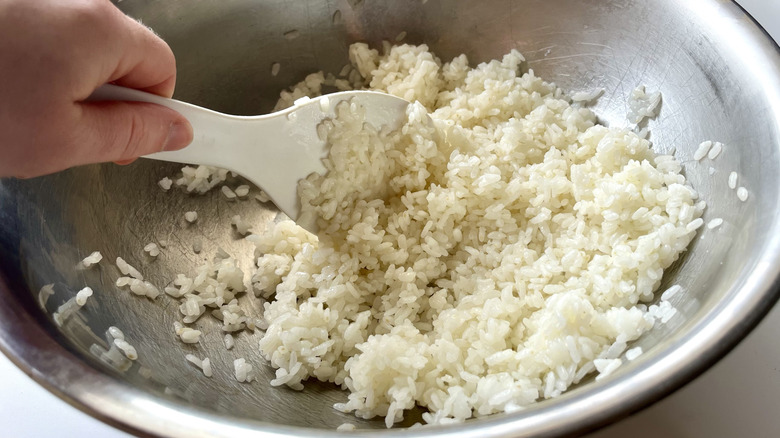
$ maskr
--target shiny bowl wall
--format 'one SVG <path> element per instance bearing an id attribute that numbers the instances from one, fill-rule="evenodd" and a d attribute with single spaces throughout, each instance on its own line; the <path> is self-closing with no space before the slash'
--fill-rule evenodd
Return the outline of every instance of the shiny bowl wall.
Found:
<path id="1" fill-rule="evenodd" d="M 473 64 L 497 57 L 516 47 L 528 58 L 525 67 L 571 91 L 606 90 L 593 108 L 606 124 L 624 124 L 628 93 L 639 84 L 664 93 L 660 116 L 649 124 L 655 149 L 663 153 L 675 148 L 690 181 L 708 203 L 705 220 L 721 217 L 725 223 L 715 230 L 702 230 L 687 254 L 666 275 L 663 287 L 679 283 L 685 289 L 671 300 L 679 313 L 635 343 L 646 352 L 602 381 L 587 381 L 562 396 L 515 413 L 470 421 L 462 425 L 392 430 L 386 435 L 461 436 L 549 436 L 587 431 L 626 415 L 662 397 L 697 375 L 732 348 L 762 317 L 777 298 L 780 269 L 780 57 L 774 44 L 736 4 L 726 1 L 494 0 L 490 1 L 260 0 L 125 0 L 117 5 L 157 31 L 173 47 L 179 67 L 177 98 L 225 112 L 251 115 L 269 111 L 283 88 L 320 69 L 336 74 L 347 61 L 347 46 L 356 40 L 376 44 L 406 32 L 405 42 L 427 44 L 444 60 L 465 52 Z M 172 325 L 177 316 L 177 302 L 163 296 L 152 302 L 112 286 L 119 273 L 111 261 L 120 256 L 141 269 L 154 284 L 166 285 L 178 271 L 187 273 L 221 247 L 240 259 L 245 268 L 252 265 L 252 249 L 228 226 L 234 213 L 257 223 L 259 232 L 277 216 L 273 206 L 252 202 L 226 202 L 218 191 L 198 197 L 173 190 L 164 194 L 155 182 L 176 173 L 178 166 L 142 160 L 130 166 L 87 166 L 43 178 L 0 181 L 0 348 L 19 366 L 48 389 L 95 417 L 135 433 L 180 437 L 225 436 L 335 435 L 336 426 L 350 421 L 362 429 L 383 429 L 382 419 L 362 420 L 331 409 L 346 396 L 334 386 L 311 381 L 303 392 L 269 386 L 273 373 L 257 352 L 257 337 L 245 332 L 237 337 L 235 349 L 226 352 L 218 326 L 205 320 L 197 322 L 205 334 L 199 346 L 182 345 L 173 335 Z M 138 351 L 139 359 L 127 369 L 99 360 L 92 352 L 106 345 L 105 332 L 110 325 L 120 326 Z M 86 284 L 96 290 L 88 305 L 59 328 L 48 316 Z M 258 381 L 241 385 L 232 377 L 232 359 L 245 356 L 258 370 Z M 699 163 L 691 158 L 699 142 L 710 139 L 722 141 L 726 148 L 716 160 Z M 216 374 L 209 380 L 183 359 L 187 353 L 211 357 Z M 751 197 L 742 203 L 726 183 L 729 172 L 736 171 Z M 107 259 L 92 270 L 75 270 L 76 263 L 95 249 Z M 143 254 L 144 244 L 167 239 L 169 247 L 154 262 Z M 50 282 L 56 291 L 41 310 L 36 291 Z M 196 209 L 200 217 L 196 225 L 187 225 L 182 215 Z M 194 255 L 190 246 L 197 235 L 203 239 L 203 253 Z M 420 411 L 408 412 L 403 426 L 419 421 Z M 278 61 L 281 72 L 273 77 L 270 66 Z M 261 307 L 256 303 L 245 310 L 256 315 Z"/>

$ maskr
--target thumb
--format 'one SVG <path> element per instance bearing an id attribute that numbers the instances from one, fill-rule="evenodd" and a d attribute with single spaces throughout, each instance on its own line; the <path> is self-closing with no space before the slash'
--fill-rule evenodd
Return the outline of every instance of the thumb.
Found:
<path id="1" fill-rule="evenodd" d="M 188 145 L 194 139 L 191 124 L 181 115 L 175 111 L 159 105 L 148 103 L 120 101 L 81 102 L 81 112 L 79 143 L 73 157 L 80 164 L 114 161 L 127 162 L 144 155 L 162 151 L 178 150 Z"/>

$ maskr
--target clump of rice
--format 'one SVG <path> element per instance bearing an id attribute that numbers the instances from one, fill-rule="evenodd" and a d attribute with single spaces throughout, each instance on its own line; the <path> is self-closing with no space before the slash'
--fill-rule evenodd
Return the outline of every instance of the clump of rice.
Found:
<path id="1" fill-rule="evenodd" d="M 632 361 L 638 358 L 643 352 L 642 348 L 640 347 L 636 347 L 626 351 L 626 352 L 625 356 L 627 361 Z"/>
<path id="2" fill-rule="evenodd" d="M 596 99 L 602 95 L 606 91 L 602 88 L 592 90 L 576 92 L 571 95 L 571 100 L 574 102 L 587 103 L 592 101 Z"/>
<path id="3" fill-rule="evenodd" d="M 270 201 L 270 197 L 263 191 L 261 190 L 259 194 L 255 196 L 255 199 L 260 202 L 265 203 Z"/>
<path id="4" fill-rule="evenodd" d="M 248 237 L 257 246 L 257 270 L 251 278 L 254 290 L 271 301 L 265 305 L 266 332 L 260 342 L 261 352 L 277 370 L 272 384 L 300 389 L 307 378 L 336 383 L 349 391 L 348 400 L 335 408 L 365 418 L 384 415 L 388 428 L 403 418 L 403 411 L 421 405 L 427 423 L 444 423 L 519 409 L 540 399 L 554 397 L 595 371 L 602 377 L 617 370 L 626 347 L 657 323 L 672 319 L 677 312 L 667 300 L 648 307 L 665 270 L 684 251 L 700 226 L 704 205 L 682 175 L 680 163 L 672 156 L 655 155 L 649 142 L 630 130 L 601 127 L 590 110 L 572 105 L 560 88 L 518 68 L 523 57 L 516 51 L 471 69 L 464 55 L 444 64 L 424 46 L 402 45 L 386 49 L 384 55 L 361 43 L 349 48 L 357 83 L 411 100 L 404 126 L 393 133 L 363 124 L 364 108 L 349 103 L 336 106 L 336 117 L 323 126 L 331 151 L 325 162 L 328 175 L 312 175 L 298 187 L 303 213 L 316 218 L 321 233 L 315 237 L 288 220 L 277 223 L 264 234 Z M 631 94 L 629 119 L 636 124 L 655 115 L 662 97 L 639 88 Z M 283 95 L 276 108 L 288 107 L 297 97 L 320 94 L 325 77 L 317 73 Z"/>
<path id="5" fill-rule="evenodd" d="M 249 193 L 251 188 L 247 185 L 239 185 L 235 190 L 235 194 L 240 198 L 246 197 Z"/>
<path id="6" fill-rule="evenodd" d="M 713 160 L 719 156 L 723 149 L 723 144 L 720 142 L 714 142 L 711 149 L 709 151 L 707 155 L 707 157 L 711 160 Z"/>
<path id="7" fill-rule="evenodd" d="M 707 156 L 712 147 L 713 142 L 708 140 L 708 141 L 701 142 L 695 151 L 693 157 L 695 161 L 700 161 Z"/>
<path id="8" fill-rule="evenodd" d="M 661 93 L 657 92 L 647 93 L 644 86 L 639 86 L 631 92 L 628 102 L 629 106 L 629 111 L 627 117 L 630 122 L 636 124 L 640 124 L 643 120 L 647 118 L 651 119 L 655 117 L 661 101 Z"/>
<path id="9" fill-rule="evenodd" d="M 175 332 L 180 339 L 184 343 L 190 344 L 199 343 L 202 332 L 188 327 L 179 325 L 180 326 L 175 326 Z"/>
<path id="10" fill-rule="evenodd" d="M 235 377 L 237 381 L 242 383 L 246 382 L 247 383 L 252 382 L 255 378 L 252 365 L 246 362 L 245 358 L 239 358 L 234 361 L 234 367 Z"/>

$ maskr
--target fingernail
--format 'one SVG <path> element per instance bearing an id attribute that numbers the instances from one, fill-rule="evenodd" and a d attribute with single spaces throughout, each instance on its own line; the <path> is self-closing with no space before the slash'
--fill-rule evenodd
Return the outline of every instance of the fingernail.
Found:
<path id="1" fill-rule="evenodd" d="M 172 151 L 182 149 L 191 143 L 193 139 L 193 133 L 191 125 L 187 122 L 178 121 L 171 124 L 167 137 L 163 146 L 163 151 Z"/>

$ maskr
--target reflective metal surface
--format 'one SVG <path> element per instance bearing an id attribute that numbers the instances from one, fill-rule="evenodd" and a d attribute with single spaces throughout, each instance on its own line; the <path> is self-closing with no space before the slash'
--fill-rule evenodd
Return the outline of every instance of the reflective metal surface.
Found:
<path id="1" fill-rule="evenodd" d="M 780 271 L 780 60 L 777 48 L 739 7 L 728 1 L 508 0 L 468 1 L 214 0 L 163 1 L 123 0 L 119 6 L 152 27 L 171 44 L 180 66 L 176 98 L 234 114 L 255 114 L 270 110 L 280 89 L 320 68 L 337 73 L 346 62 L 347 44 L 361 39 L 375 44 L 407 31 L 406 42 L 426 43 L 445 60 L 464 51 L 475 64 L 517 48 L 528 57 L 527 67 L 572 91 L 606 88 L 594 109 L 607 124 L 623 124 L 628 92 L 639 84 L 664 92 L 660 116 L 649 124 L 657 151 L 676 149 L 689 179 L 708 203 L 705 220 L 721 216 L 725 223 L 717 230 L 705 230 L 665 279 L 664 285 L 681 284 L 686 290 L 671 299 L 679 314 L 637 342 L 646 353 L 600 382 L 587 382 L 560 397 L 510 415 L 498 415 L 454 426 L 382 431 L 389 436 L 552 436 L 583 432 L 629 414 L 684 384 L 728 351 L 755 325 L 777 299 Z M 365 429 L 383 429 L 381 420 L 359 420 L 331 409 L 346 396 L 333 386 L 311 382 L 303 392 L 269 387 L 273 372 L 257 354 L 257 337 L 249 332 L 238 336 L 236 348 L 226 352 L 217 326 L 205 319 L 197 323 L 206 335 L 198 346 L 183 346 L 172 334 L 177 303 L 163 296 L 152 302 L 113 287 L 118 271 L 110 262 L 119 255 L 138 267 L 157 285 L 167 284 L 177 272 L 189 273 L 220 246 L 251 267 L 252 249 L 228 225 L 234 213 L 256 222 L 260 230 L 277 216 L 273 207 L 253 201 L 227 202 L 218 192 L 201 196 L 162 192 L 155 182 L 176 173 L 177 166 L 141 160 L 132 166 L 89 166 L 30 181 L 0 181 L 0 348 L 31 376 L 68 401 L 103 420 L 136 433 L 165 436 L 328 436 L 344 421 Z M 106 346 L 104 332 L 111 324 L 120 327 L 140 354 L 136 363 L 108 365 L 89 352 Z M 58 330 L 47 315 L 87 284 L 96 290 L 86 307 Z M 260 371 L 258 381 L 240 385 L 232 376 L 232 358 L 244 357 Z M 698 143 L 709 138 L 727 144 L 715 161 L 695 162 L 692 157 Z M 216 375 L 209 380 L 185 361 L 185 353 L 211 357 Z M 731 170 L 740 173 L 740 184 L 750 190 L 749 200 L 742 204 L 726 183 Z M 94 270 L 75 271 L 76 262 L 95 249 L 107 258 Z M 168 247 L 156 261 L 144 257 L 144 244 L 167 239 Z M 36 300 L 39 287 L 55 282 L 55 293 L 41 312 Z M 189 226 L 182 217 L 187 210 L 198 210 L 200 221 Z M 200 256 L 189 249 L 196 235 L 205 241 Z M 259 313 L 262 303 L 244 299 L 249 313 Z M 419 420 L 419 411 L 408 414 L 405 426 Z M 270 75 L 273 62 L 281 63 L 280 75 Z M 296 39 L 283 36 L 297 29 Z"/>

